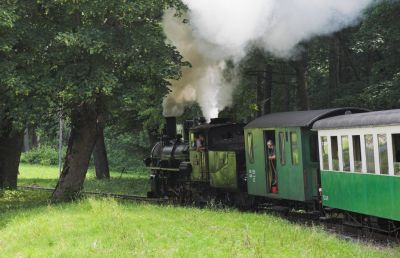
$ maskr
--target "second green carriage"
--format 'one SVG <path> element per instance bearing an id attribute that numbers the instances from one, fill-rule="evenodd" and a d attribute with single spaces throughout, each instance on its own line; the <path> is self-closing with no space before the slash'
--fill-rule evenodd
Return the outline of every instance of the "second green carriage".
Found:
<path id="1" fill-rule="evenodd" d="M 372 216 L 396 221 L 400 221 L 400 109 L 332 117 L 319 121 L 314 125 L 314 129 L 318 131 L 320 151 L 320 163 L 322 184 L 323 206 L 343 211 L 356 213 L 358 216 L 350 215 L 354 221 L 358 218 L 360 224 L 365 221 L 358 214 Z"/>

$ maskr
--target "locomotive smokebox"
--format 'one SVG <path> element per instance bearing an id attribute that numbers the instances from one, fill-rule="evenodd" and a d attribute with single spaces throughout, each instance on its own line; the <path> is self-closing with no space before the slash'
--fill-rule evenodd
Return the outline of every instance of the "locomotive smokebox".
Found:
<path id="1" fill-rule="evenodd" d="M 173 139 L 174 137 L 175 139 L 177 135 L 176 124 L 176 117 L 165 117 L 166 121 L 166 128 L 165 126 L 166 131 L 166 135 Z"/>

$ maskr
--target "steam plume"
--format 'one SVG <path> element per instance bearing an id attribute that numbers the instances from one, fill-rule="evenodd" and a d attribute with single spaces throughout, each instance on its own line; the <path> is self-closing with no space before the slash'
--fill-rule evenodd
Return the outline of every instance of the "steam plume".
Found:
<path id="1" fill-rule="evenodd" d="M 188 102 L 197 101 L 202 109 L 204 115 L 209 118 L 216 115 L 220 110 L 231 104 L 234 87 L 229 85 L 222 75 L 225 64 L 225 60 L 230 59 L 239 62 L 246 54 L 249 47 L 256 46 L 263 49 L 276 57 L 289 58 L 296 54 L 298 44 L 315 36 L 329 34 L 356 23 L 360 20 L 365 9 L 378 0 L 235 0 L 182 0 L 189 7 L 188 16 L 191 24 L 183 24 L 168 11 L 164 18 L 164 26 L 167 36 L 182 54 L 187 61 L 191 62 L 194 68 L 184 68 L 182 80 L 173 83 L 171 94 L 164 100 L 164 113 L 170 115 L 180 115 L 183 111 L 184 104 Z"/>
<path id="2" fill-rule="evenodd" d="M 198 102 L 202 110 L 204 116 L 208 119 L 218 116 L 218 112 L 232 103 L 232 94 L 234 87 L 232 83 L 224 78 L 223 73 L 226 66 L 225 60 L 228 56 L 216 51 L 219 47 L 213 45 L 208 42 L 196 37 L 190 25 L 182 23 L 182 18 L 178 18 L 174 17 L 174 11 L 170 10 L 165 14 L 163 23 L 165 32 L 168 38 L 177 48 L 183 56 L 185 60 L 190 62 L 193 67 L 184 67 L 182 70 L 182 78 L 178 81 L 171 81 L 172 85 L 171 92 L 164 100 L 164 116 L 180 116 L 184 111 L 184 105 L 191 102 Z"/>

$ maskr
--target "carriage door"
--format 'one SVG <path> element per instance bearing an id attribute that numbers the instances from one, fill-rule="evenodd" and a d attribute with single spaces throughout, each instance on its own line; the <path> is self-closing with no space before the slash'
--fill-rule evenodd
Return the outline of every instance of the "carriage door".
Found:
<path id="1" fill-rule="evenodd" d="M 275 134 L 275 130 L 266 130 L 268 131 L 264 131 L 264 135 L 265 157 L 265 170 L 267 188 L 267 192 L 270 193 L 277 193 L 278 188 L 277 187 L 277 183 L 278 177 L 276 160 L 278 156 L 277 153 Z"/>

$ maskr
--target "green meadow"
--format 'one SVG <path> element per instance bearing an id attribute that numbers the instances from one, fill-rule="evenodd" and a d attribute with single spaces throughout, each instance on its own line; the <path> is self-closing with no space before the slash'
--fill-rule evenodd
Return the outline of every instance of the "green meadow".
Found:
<path id="1" fill-rule="evenodd" d="M 140 167 L 135 170 L 123 173 L 116 171 L 110 171 L 111 180 L 96 180 L 94 169 L 89 169 L 84 185 L 84 191 L 89 191 L 98 192 L 119 194 L 140 195 L 145 196 L 149 188 L 149 174 L 146 168 Z M 40 187 L 53 188 L 56 186 L 59 174 L 57 166 L 46 166 L 26 164 L 21 164 L 19 169 L 20 173 L 18 181 L 18 186 L 36 186 Z"/>
<path id="2" fill-rule="evenodd" d="M 48 202 L 49 193 L 38 191 L 6 191 L 0 193 L 0 257 L 153 257 L 400 257 L 400 248 L 384 247 L 353 240 L 345 240 L 318 227 L 309 227 L 293 224 L 285 220 L 271 215 L 239 212 L 231 209 L 222 210 L 179 207 L 164 205 L 141 204 L 132 202 L 123 202 L 106 198 L 89 198 L 66 204 L 52 204 Z M 121 179 L 119 173 L 112 173 L 113 178 L 108 182 L 114 186 L 106 186 L 95 181 L 90 175 L 85 185 L 85 189 L 137 194 L 145 189 L 142 181 L 145 176 L 143 172 L 124 174 Z M 23 165 L 21 169 L 21 184 L 30 185 L 54 186 L 55 180 L 52 175 L 57 173 L 57 169 L 52 167 L 42 167 Z M 128 190 L 129 186 L 138 186 L 140 190 Z M 122 188 L 117 190 L 118 183 Z"/>

